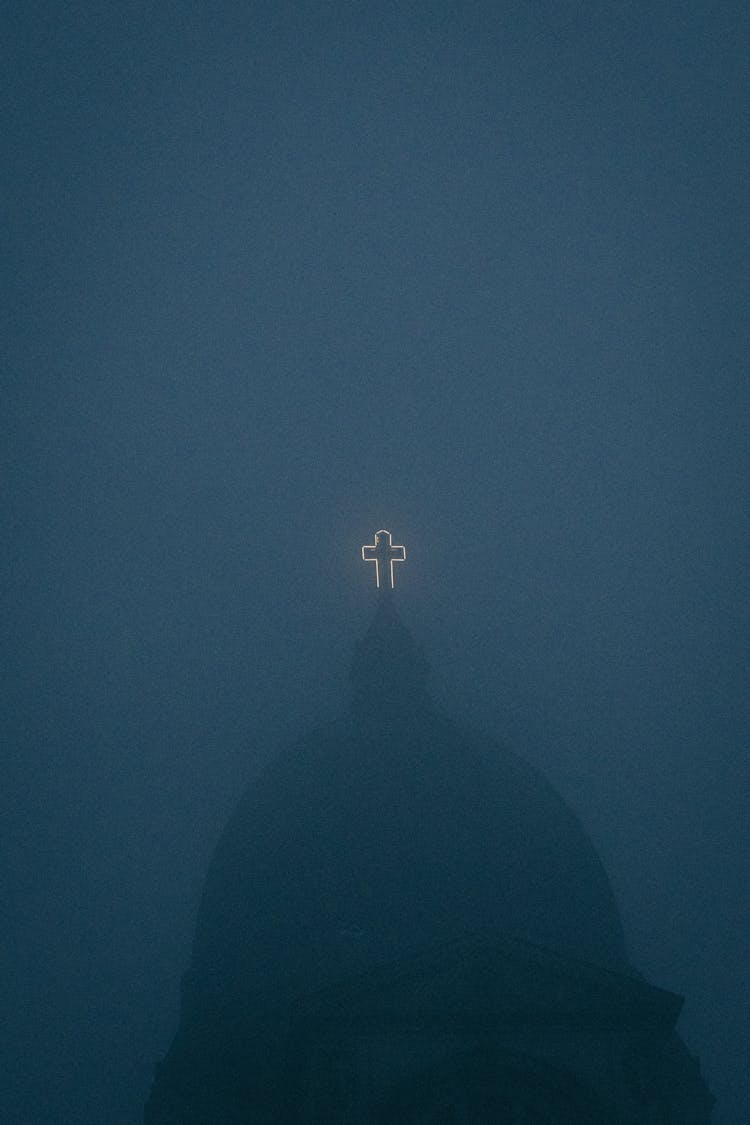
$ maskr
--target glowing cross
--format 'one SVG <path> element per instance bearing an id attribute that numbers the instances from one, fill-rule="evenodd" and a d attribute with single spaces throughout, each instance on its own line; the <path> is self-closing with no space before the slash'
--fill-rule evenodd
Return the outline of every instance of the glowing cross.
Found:
<path id="1" fill-rule="evenodd" d="M 366 545 L 362 547 L 362 557 L 364 561 L 375 561 L 376 584 L 379 590 L 389 590 L 394 588 L 394 580 L 393 563 L 399 561 L 405 561 L 406 555 L 405 546 L 392 545 L 392 538 L 390 530 L 381 529 L 375 533 L 375 541 L 373 545 Z"/>

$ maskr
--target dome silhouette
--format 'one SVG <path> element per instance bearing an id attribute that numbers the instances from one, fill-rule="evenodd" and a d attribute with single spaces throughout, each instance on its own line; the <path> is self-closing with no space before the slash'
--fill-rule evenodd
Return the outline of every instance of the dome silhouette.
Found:
<path id="1" fill-rule="evenodd" d="M 524 761 L 491 739 L 459 727 L 432 707 L 426 688 L 428 663 L 394 609 L 392 594 L 380 592 L 377 613 L 352 660 L 350 711 L 338 721 L 313 731 L 279 754 L 247 789 L 214 852 L 199 912 L 191 968 L 183 978 L 180 1024 L 165 1061 L 159 1063 L 145 1113 L 146 1125 L 347 1125 L 419 1125 L 440 1121 L 534 1121 L 575 1125 L 659 1120 L 672 1125 L 708 1125 L 713 1100 L 694 1061 L 674 1030 L 682 999 L 649 984 L 628 965 L 618 911 L 602 864 L 579 821 L 548 782 Z"/>
<path id="2" fill-rule="evenodd" d="M 462 730 L 433 710 L 424 691 L 427 663 L 387 598 L 382 600 L 370 630 L 357 649 L 352 668 L 352 707 L 350 716 L 308 735 L 273 761 L 248 790 L 223 834 L 210 868 L 197 925 L 193 967 L 200 975 L 229 976 L 234 986 L 280 992 L 309 991 L 332 980 L 415 951 L 470 937 L 513 937 L 614 970 L 628 970 L 619 914 L 603 866 L 579 821 L 547 781 L 521 758 L 482 736 Z"/>

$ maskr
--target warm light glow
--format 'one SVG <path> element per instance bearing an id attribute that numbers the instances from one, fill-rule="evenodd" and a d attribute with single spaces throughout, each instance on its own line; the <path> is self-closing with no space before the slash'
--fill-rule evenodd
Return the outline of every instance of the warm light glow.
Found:
<path id="1" fill-rule="evenodd" d="M 363 545 L 362 550 L 362 560 L 374 562 L 376 569 L 376 587 L 381 588 L 381 565 L 389 567 L 384 578 L 386 582 L 390 578 L 390 589 L 395 587 L 393 566 L 394 562 L 405 562 L 406 554 L 405 547 L 401 545 L 393 545 L 390 531 L 382 529 L 375 533 L 375 542 L 371 545 Z"/>

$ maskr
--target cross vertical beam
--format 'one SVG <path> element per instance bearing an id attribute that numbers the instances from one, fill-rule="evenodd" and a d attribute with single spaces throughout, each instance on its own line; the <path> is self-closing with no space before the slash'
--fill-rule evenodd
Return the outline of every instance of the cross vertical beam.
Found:
<path id="1" fill-rule="evenodd" d="M 375 542 L 371 545 L 362 546 L 362 559 L 366 561 L 375 563 L 376 586 L 381 592 L 390 590 L 394 588 L 394 578 L 393 563 L 405 561 L 406 555 L 405 547 L 401 545 L 393 545 L 391 532 L 384 529 L 375 532 Z"/>

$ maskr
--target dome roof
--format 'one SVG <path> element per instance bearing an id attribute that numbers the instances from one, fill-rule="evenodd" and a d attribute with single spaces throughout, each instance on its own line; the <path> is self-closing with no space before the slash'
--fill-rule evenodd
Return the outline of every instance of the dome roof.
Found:
<path id="1" fill-rule="evenodd" d="M 353 704 L 350 716 L 306 737 L 275 759 L 246 792 L 213 856 L 198 920 L 192 967 L 197 974 L 231 979 L 232 987 L 294 994 L 411 952 L 471 936 L 511 936 L 618 971 L 628 971 L 621 924 L 607 877 L 591 843 L 575 816 L 541 775 L 515 755 L 487 739 L 462 731 L 431 708 L 424 692 L 426 662 L 390 605 L 384 602 L 352 665 Z"/>

